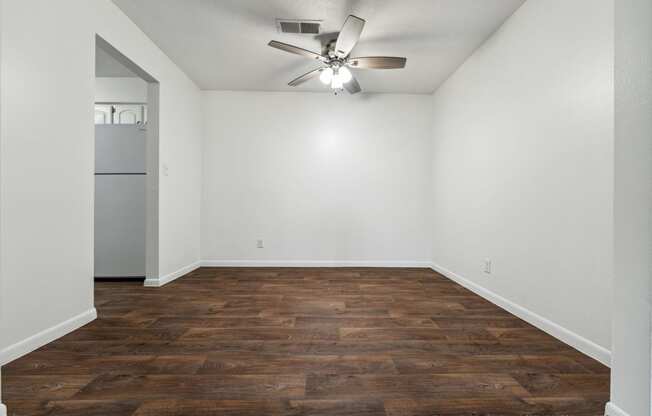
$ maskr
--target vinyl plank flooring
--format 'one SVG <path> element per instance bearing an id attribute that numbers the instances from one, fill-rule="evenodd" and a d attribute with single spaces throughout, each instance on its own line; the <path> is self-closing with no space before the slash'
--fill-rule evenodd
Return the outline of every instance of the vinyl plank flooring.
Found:
<path id="1" fill-rule="evenodd" d="M 214 353 L 209 355 L 205 363 L 199 370 L 199 374 L 311 374 L 396 374 L 397 371 L 390 356 L 386 355 L 283 355 L 267 354 L 245 354 L 239 352 L 235 353 Z"/>
<path id="2" fill-rule="evenodd" d="M 498 317 L 495 316 L 491 317 L 476 316 L 474 317 L 459 317 L 455 318 L 449 317 L 435 317 L 431 319 L 439 328 L 446 329 L 485 329 L 489 330 L 493 328 L 530 328 L 531 325 L 517 318 L 508 316 Z"/>
<path id="3" fill-rule="evenodd" d="M 46 353 L 36 353 L 34 357 L 24 358 L 18 360 L 5 367 L 6 371 L 35 376 L 44 374 L 53 375 L 100 375 L 106 373 L 139 374 L 194 374 L 203 364 L 207 357 L 201 355 L 165 356 L 143 355 L 112 355 L 100 356 L 88 354 L 73 354 L 66 352 Z"/>
<path id="4" fill-rule="evenodd" d="M 404 327 L 417 328 L 423 327 L 428 328 L 436 328 L 436 325 L 431 318 L 352 318 L 327 317 L 297 317 L 295 323 L 295 327 L 300 328 L 325 328 L 329 327 L 340 328 L 406 328 Z"/>
<path id="5" fill-rule="evenodd" d="M 191 328 L 179 339 L 185 341 L 196 339 L 213 339 L 223 341 L 246 341 L 269 340 L 307 341 L 332 340 L 338 339 L 338 332 L 334 329 L 308 329 L 286 328 L 239 328 L 235 329 L 197 328 Z"/>
<path id="6" fill-rule="evenodd" d="M 383 328 L 339 328 L 340 339 L 345 340 L 378 341 L 422 340 L 458 341 L 491 341 L 496 340 L 494 336 L 486 330 L 482 329 L 464 330 L 446 330 L 431 328 L 404 328 L 387 329 Z"/>
<path id="7" fill-rule="evenodd" d="M 56 375 L 15 375 L 11 372 L 5 376 L 4 371 L 2 384 L 3 392 L 3 399 L 12 400 L 33 400 L 37 398 L 40 400 L 48 400 L 67 399 L 73 396 L 92 381 L 95 376 L 81 375 L 70 375 L 63 377 Z"/>
<path id="8" fill-rule="evenodd" d="M 70 400 L 68 401 L 54 401 L 47 404 L 46 409 L 47 416 L 115 416 L 131 416 L 141 405 L 140 401 L 119 400 Z"/>
<path id="9" fill-rule="evenodd" d="M 63 342 L 72 341 L 96 341 L 96 342 L 120 340 L 125 341 L 135 340 L 136 341 L 157 341 L 174 340 L 180 337 L 186 330 L 182 328 L 164 328 L 160 329 L 142 328 L 125 328 L 115 327 L 110 330 L 99 328 L 82 328 L 59 339 Z"/>
<path id="10" fill-rule="evenodd" d="M 568 357 L 551 355 L 541 356 L 499 355 L 475 355 L 465 356 L 440 354 L 436 356 L 429 354 L 408 356 L 394 356 L 393 360 L 399 373 L 404 374 L 427 373 L 500 373 L 509 374 L 532 373 L 551 373 L 587 374 L 591 373 L 580 364 Z"/>
<path id="11" fill-rule="evenodd" d="M 378 399 L 363 399 L 359 400 L 289 400 L 284 415 L 301 416 L 386 416 L 383 401 Z"/>
<path id="12" fill-rule="evenodd" d="M 572 396 L 586 397 L 599 396 L 609 393 L 610 386 L 609 381 L 599 374 L 560 374 L 538 373 L 526 373 L 522 374 L 515 374 L 514 378 L 533 396 L 539 397 Z"/>
<path id="13" fill-rule="evenodd" d="M 3 367 L 2 395 L 11 416 L 100 415 L 123 416 L 282 416 L 474 416 L 557 415 L 590 416 L 602 414 L 609 395 L 609 368 L 588 357 L 431 270 L 407 268 L 201 268 L 161 288 L 148 288 L 133 282 L 97 282 L 94 288 L 99 319 Z"/>
<path id="14" fill-rule="evenodd" d="M 208 350 L 217 351 L 267 352 L 277 354 L 353 355 L 372 354 L 390 354 L 398 356 L 406 354 L 422 353 L 429 354 L 456 354 L 460 355 L 489 354 L 563 354 L 565 350 L 572 354 L 573 350 L 569 346 L 562 350 L 558 344 L 527 344 L 520 342 L 479 341 L 475 342 L 454 342 L 445 340 L 433 341 L 415 341 L 411 340 L 397 341 L 241 341 L 201 340 L 176 341 L 169 343 L 149 344 L 136 344 L 126 345 L 116 344 L 112 345 L 112 350 L 119 352 L 126 350 L 131 352 L 151 354 L 158 350 L 167 354 L 178 354 L 204 352 Z"/>
<path id="15" fill-rule="evenodd" d="M 385 401 L 386 416 L 533 416 L 601 416 L 604 411 L 604 403 L 594 400 L 587 400 L 582 398 L 550 399 L 515 398 L 479 398 L 430 399 L 425 398 L 421 399 L 391 399 Z"/>
<path id="16" fill-rule="evenodd" d="M 154 341 L 146 342 L 131 342 L 109 341 L 100 342 L 88 341 L 58 342 L 44 347 L 43 351 L 58 352 L 66 352 L 86 354 L 98 353 L 104 355 L 151 355 L 155 354 L 176 355 L 202 354 L 220 351 L 264 352 L 279 354 L 355 355 L 368 354 L 377 354 L 408 355 L 417 353 L 430 354 L 484 355 L 505 354 L 573 355 L 577 352 L 570 347 L 555 343 L 527 343 L 511 341 L 487 341 L 465 342 L 441 340 L 437 341 L 290 341 L 267 340 L 245 341 L 227 341 L 216 339 L 197 338 L 186 340 L 179 340 L 171 342 Z"/>
<path id="17" fill-rule="evenodd" d="M 401 375 L 321 375 L 309 374 L 306 383 L 306 397 L 311 398 L 374 397 L 391 398 L 422 397 L 456 397 L 460 398 L 469 397 L 503 397 L 529 396 L 529 392 L 511 376 L 503 374 L 435 374 Z"/>
<path id="18" fill-rule="evenodd" d="M 230 400 L 272 398 L 299 398 L 304 396 L 305 390 L 305 377 L 298 375 L 276 375 L 272 376 L 262 375 L 151 375 L 139 376 L 120 374 L 106 374 L 95 379 L 74 395 L 72 399 L 133 400 L 166 399 L 173 397 L 183 397 L 191 399 L 226 399 Z"/>
<path id="19" fill-rule="evenodd" d="M 7 399 L 3 396 L 3 404 L 5 404 L 7 408 L 9 416 L 45 416 L 51 411 L 47 408 L 48 404 L 48 400 L 41 400 L 33 398 L 25 400 L 17 399 Z"/>
<path id="20" fill-rule="evenodd" d="M 226 328 L 248 328 L 271 327 L 279 327 L 286 328 L 295 326 L 295 318 L 291 317 L 269 318 L 241 318 L 237 317 L 209 318 L 175 317 L 163 317 L 152 321 L 149 325 L 150 328 L 211 328 L 215 329 Z"/>
<path id="21" fill-rule="evenodd" d="M 213 400 L 209 399 L 205 400 L 194 400 L 184 399 L 182 400 L 154 400 L 145 402 L 132 416 L 243 416 L 277 416 L 284 415 L 286 408 L 281 400 Z"/>

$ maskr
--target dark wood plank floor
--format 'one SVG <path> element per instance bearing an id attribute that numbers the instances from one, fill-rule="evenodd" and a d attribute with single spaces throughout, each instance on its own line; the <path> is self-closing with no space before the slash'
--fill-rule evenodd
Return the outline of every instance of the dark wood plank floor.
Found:
<path id="1" fill-rule="evenodd" d="M 272 416 L 277 415 L 415 416 L 448 415 L 602 415 L 609 392 L 609 369 L 430 270 L 416 269 L 222 269 L 202 268 L 160 289 L 146 288 L 137 283 L 95 283 L 98 320 L 18 360 L 3 368 L 2 394 L 11 415 L 130 415 L 137 416 L 212 415 Z"/>

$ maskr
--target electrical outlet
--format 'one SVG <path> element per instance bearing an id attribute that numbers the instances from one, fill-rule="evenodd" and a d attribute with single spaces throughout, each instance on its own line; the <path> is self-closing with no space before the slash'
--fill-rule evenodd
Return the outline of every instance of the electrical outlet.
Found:
<path id="1" fill-rule="evenodd" d="M 491 259 L 485 259 L 484 262 L 484 273 L 489 274 L 493 273 L 492 272 L 492 263 Z"/>
<path id="2" fill-rule="evenodd" d="M 264 241 L 262 239 L 258 239 L 260 240 L 257 240 L 257 248 L 264 248 Z"/>

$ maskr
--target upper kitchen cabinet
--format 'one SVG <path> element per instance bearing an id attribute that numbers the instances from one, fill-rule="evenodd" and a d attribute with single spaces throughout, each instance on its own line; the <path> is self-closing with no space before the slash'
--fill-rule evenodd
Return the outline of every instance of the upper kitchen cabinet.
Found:
<path id="1" fill-rule="evenodd" d="M 144 105 L 114 105 L 113 124 L 139 124 L 144 122 L 145 114 Z"/>
<path id="2" fill-rule="evenodd" d="M 95 104 L 95 124 L 121 124 L 125 125 L 144 124 L 147 120 L 147 106 L 143 104 Z"/>
<path id="3" fill-rule="evenodd" d="M 106 105 L 96 104 L 95 109 L 94 116 L 95 124 L 112 124 L 112 116 L 113 114 L 111 105 Z"/>

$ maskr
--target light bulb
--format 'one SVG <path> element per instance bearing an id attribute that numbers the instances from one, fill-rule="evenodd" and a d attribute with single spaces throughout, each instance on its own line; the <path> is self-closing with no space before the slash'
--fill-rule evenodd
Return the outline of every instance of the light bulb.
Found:
<path id="1" fill-rule="evenodd" d="M 339 73 L 334 73 L 332 79 L 331 88 L 334 89 L 341 89 L 343 88 L 343 84 L 341 76 L 340 77 Z"/>
<path id="2" fill-rule="evenodd" d="M 351 81 L 352 77 L 352 75 L 349 69 L 348 68 L 343 66 L 344 67 L 339 68 L 339 75 L 341 80 L 343 84 L 345 84 Z"/>
<path id="3" fill-rule="evenodd" d="M 321 72 L 320 76 L 320 80 L 322 83 L 327 85 L 331 83 L 333 76 L 333 72 L 332 68 L 326 68 Z"/>

